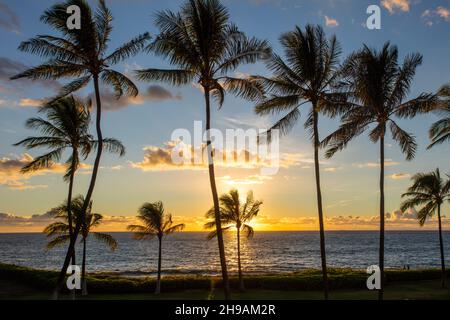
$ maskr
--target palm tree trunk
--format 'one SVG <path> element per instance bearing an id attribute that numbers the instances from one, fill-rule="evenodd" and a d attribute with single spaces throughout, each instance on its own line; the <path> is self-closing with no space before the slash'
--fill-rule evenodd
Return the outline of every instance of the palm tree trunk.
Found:
<path id="1" fill-rule="evenodd" d="M 69 223 L 69 235 L 71 239 L 73 236 L 73 222 L 71 209 L 73 188 L 74 179 L 75 167 L 75 159 L 77 153 L 75 149 L 74 149 L 72 153 L 71 173 L 70 175 L 68 196 L 67 203 L 68 225 Z M 73 250 L 72 257 L 72 265 L 76 265 L 76 259 L 75 250 Z"/>
<path id="2" fill-rule="evenodd" d="M 221 224 L 220 214 L 219 207 L 219 202 L 216 184 L 215 179 L 212 144 L 210 135 L 211 123 L 210 100 L 210 93 L 208 87 L 204 87 L 204 95 L 206 107 L 206 125 L 207 143 L 208 163 L 210 183 L 212 194 L 214 207 L 216 227 L 220 259 L 224 292 L 226 301 L 231 298 L 230 293 L 229 283 L 226 260 L 223 236 Z"/>
<path id="3" fill-rule="evenodd" d="M 72 155 L 71 172 L 69 180 L 69 186 L 67 202 L 67 212 L 68 216 L 69 232 L 69 236 L 71 240 L 73 236 L 73 221 L 71 209 L 73 188 L 74 179 L 75 167 L 75 160 L 76 152 L 74 148 Z M 71 261 L 72 265 L 76 265 L 76 254 L 74 249 L 71 256 Z M 75 299 L 76 291 L 74 288 L 72 291 L 72 297 L 73 301 Z"/>
<path id="4" fill-rule="evenodd" d="M 384 241 L 385 221 L 384 217 L 385 213 L 385 207 L 384 184 L 384 173 L 385 167 L 384 160 L 385 156 L 384 151 L 384 131 L 380 139 L 380 179 L 379 183 L 380 193 L 380 213 L 379 211 L 380 219 L 380 226 L 379 249 L 379 257 L 380 279 L 380 288 L 378 294 L 379 300 L 383 300 L 384 288 Z"/>
<path id="5" fill-rule="evenodd" d="M 245 289 L 243 279 L 241 264 L 241 260 L 240 241 L 240 228 L 241 227 L 237 228 L 237 244 L 238 262 L 238 268 L 239 284 L 239 288 L 241 292 L 245 291 Z"/>
<path id="6" fill-rule="evenodd" d="M 83 249 L 82 268 L 82 295 L 87 295 L 87 290 L 86 273 L 86 237 L 83 237 Z"/>
<path id="7" fill-rule="evenodd" d="M 101 101 L 100 96 L 98 79 L 98 75 L 94 75 L 94 85 L 96 100 L 96 128 L 98 144 L 96 157 L 94 163 L 91 179 L 88 191 L 86 195 L 82 210 L 84 216 L 91 200 L 94 189 L 100 163 L 103 147 L 103 140 L 101 128 Z M 73 236 L 70 242 L 63 266 L 58 277 L 55 288 L 53 293 L 53 297 L 57 298 L 58 294 L 64 285 L 64 281 L 70 261 L 72 253 L 74 250 L 77 238 L 81 228 L 83 219 L 80 219 L 77 223 L 74 232 Z"/>
<path id="8" fill-rule="evenodd" d="M 445 266 L 444 249 L 442 232 L 441 215 L 441 206 L 439 203 L 438 208 L 438 215 L 439 235 L 440 249 L 441 259 L 442 279 L 441 285 L 443 289 L 444 288 L 446 287 L 446 273 Z"/>
<path id="9" fill-rule="evenodd" d="M 158 255 L 158 266 L 157 277 L 157 281 L 156 285 L 155 294 L 160 294 L 161 288 L 161 280 L 162 254 L 162 237 L 158 237 L 159 242 Z"/>
<path id="10" fill-rule="evenodd" d="M 321 192 L 320 177 L 319 150 L 319 145 L 318 118 L 318 113 L 316 107 L 316 102 L 313 105 L 313 119 L 314 141 L 314 162 L 315 168 L 316 188 L 318 211 L 319 218 L 320 236 L 320 243 L 321 261 L 323 280 L 324 295 L 324 299 L 327 300 L 328 298 L 328 284 L 327 269 L 326 256 L 325 237 L 323 217 L 322 198 Z"/>

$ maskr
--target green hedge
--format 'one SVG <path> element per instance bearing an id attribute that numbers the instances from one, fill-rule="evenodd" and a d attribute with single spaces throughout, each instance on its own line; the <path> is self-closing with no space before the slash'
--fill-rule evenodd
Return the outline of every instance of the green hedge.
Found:
<path id="1" fill-rule="evenodd" d="M 320 270 L 309 269 L 294 273 L 275 275 L 244 275 L 245 288 L 252 289 L 281 290 L 285 291 L 294 290 L 320 290 L 322 286 L 322 276 Z M 135 278 L 101 273 L 87 275 L 89 293 L 142 293 L 154 291 L 156 282 L 154 278 L 145 277 Z M 58 275 L 57 271 L 47 271 L 0 263 L 0 278 L 9 279 L 34 287 L 41 290 L 50 292 L 53 288 Z M 172 292 L 197 289 L 202 290 L 209 290 L 213 287 L 221 287 L 221 281 L 219 277 L 191 276 L 167 276 L 163 278 L 162 286 L 163 292 Z M 366 280 L 368 276 L 365 272 L 351 269 L 337 269 L 329 268 L 329 285 L 331 289 L 366 289 Z M 439 269 L 427 269 L 423 270 L 386 270 L 386 282 L 428 280 L 440 279 L 441 273 Z M 231 277 L 230 284 L 233 289 L 238 287 L 238 277 Z"/>

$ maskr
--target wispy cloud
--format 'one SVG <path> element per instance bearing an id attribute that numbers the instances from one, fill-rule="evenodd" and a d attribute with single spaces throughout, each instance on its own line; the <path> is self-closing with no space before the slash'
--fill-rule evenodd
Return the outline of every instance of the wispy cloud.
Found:
<path id="1" fill-rule="evenodd" d="M 24 107 L 38 107 L 42 105 L 43 101 L 43 100 L 27 98 L 24 98 L 19 101 L 19 106 Z"/>
<path id="2" fill-rule="evenodd" d="M 15 12 L 8 7 L 3 1 L 0 1 L 0 28 L 2 28 L 8 31 L 19 33 L 21 28 L 20 22 L 18 17 Z"/>
<path id="3" fill-rule="evenodd" d="M 380 167 L 380 164 L 377 162 L 369 162 L 365 163 L 353 164 L 353 166 L 355 166 L 359 168 L 376 168 Z M 399 165 L 401 163 L 397 162 L 396 162 L 390 159 L 386 159 L 384 164 L 386 167 Z"/>
<path id="4" fill-rule="evenodd" d="M 397 180 L 406 179 L 411 177 L 411 175 L 407 173 L 396 173 L 389 175 L 389 179 L 390 178 L 394 180 Z"/>
<path id="5" fill-rule="evenodd" d="M 226 176 L 218 177 L 217 179 L 218 181 L 230 186 L 251 185 L 259 185 L 264 183 L 273 179 L 274 178 L 270 176 L 258 175 L 251 175 L 241 178 L 232 178 L 232 177 L 228 175 Z"/>

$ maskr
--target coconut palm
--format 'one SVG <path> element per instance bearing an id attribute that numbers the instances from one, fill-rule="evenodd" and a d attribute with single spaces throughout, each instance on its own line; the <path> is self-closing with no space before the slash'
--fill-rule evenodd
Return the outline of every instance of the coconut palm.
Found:
<path id="1" fill-rule="evenodd" d="M 318 127 L 320 112 L 333 116 L 338 110 L 341 104 L 335 104 L 333 100 L 338 100 L 339 96 L 333 89 L 336 80 L 340 51 L 340 46 L 335 37 L 327 39 L 321 26 L 307 25 L 304 30 L 298 27 L 293 31 L 283 34 L 279 40 L 284 50 L 285 60 L 274 53 L 267 61 L 267 66 L 273 73 L 273 77 L 269 78 L 259 77 L 266 90 L 272 94 L 255 107 L 255 112 L 259 115 L 284 113 L 282 118 L 274 124 L 269 133 L 276 129 L 285 135 L 295 125 L 300 115 L 300 108 L 308 102 L 310 106 L 305 124 L 305 128 L 310 132 L 310 136 L 313 143 L 314 153 L 316 188 L 317 203 L 320 232 L 320 244 L 324 294 L 325 299 L 328 299 L 328 288 L 324 225 L 323 220 L 322 196 L 320 180 L 319 148 L 320 142 Z"/>
<path id="2" fill-rule="evenodd" d="M 241 203 L 238 190 L 233 189 L 227 194 L 223 194 L 220 198 L 220 208 L 221 222 L 223 226 L 222 230 L 225 231 L 235 228 L 237 231 L 237 244 L 238 266 L 239 285 L 240 291 L 244 291 L 244 285 L 241 264 L 241 248 L 240 246 L 241 232 L 246 234 L 247 238 L 253 237 L 254 233 L 254 229 L 248 224 L 259 212 L 262 201 L 254 200 L 253 193 L 250 191 L 247 195 L 246 201 Z M 214 219 L 215 215 L 214 208 L 212 208 L 207 212 L 206 217 L 212 220 L 205 224 L 205 229 L 216 229 L 209 233 L 208 238 L 209 240 L 217 236 L 216 224 Z"/>
<path id="3" fill-rule="evenodd" d="M 396 121 L 396 119 L 414 118 L 417 114 L 427 112 L 436 107 L 438 98 L 433 94 L 423 93 L 413 99 L 405 101 L 417 68 L 422 62 L 422 56 L 418 53 L 407 55 L 401 66 L 398 62 L 398 48 L 387 42 L 380 51 L 365 46 L 359 51 L 350 55 L 344 64 L 342 71 L 342 81 L 347 97 L 347 109 L 342 115 L 340 128 L 323 140 L 323 144 L 329 146 L 325 157 L 330 158 L 338 151 L 344 149 L 350 141 L 370 128 L 369 139 L 375 143 L 379 142 L 380 176 L 379 180 L 380 202 L 379 212 L 380 218 L 379 263 L 381 274 L 381 287 L 379 291 L 379 299 L 383 299 L 384 279 L 384 242 L 385 208 L 384 182 L 385 168 L 385 137 L 388 126 L 393 140 L 398 143 L 407 160 L 411 160 L 415 154 L 417 146 L 414 136 L 401 128 Z"/>
<path id="4" fill-rule="evenodd" d="M 101 214 L 91 212 L 92 208 L 92 200 L 90 203 L 84 217 L 82 208 L 83 210 L 84 199 L 81 195 L 73 199 L 71 205 L 75 222 L 82 221 L 81 235 L 82 237 L 81 241 L 83 245 L 82 262 L 82 294 L 87 295 L 86 270 L 86 248 L 89 235 L 91 235 L 97 240 L 104 243 L 109 248 L 114 251 L 118 247 L 118 243 L 111 235 L 92 231 L 102 223 L 103 217 Z M 51 210 L 55 219 L 61 220 L 48 225 L 43 231 L 49 238 L 53 238 L 47 243 L 47 250 L 67 243 L 71 238 L 69 233 L 70 229 L 68 224 L 69 216 L 69 203 L 67 202 Z"/>
<path id="5" fill-rule="evenodd" d="M 445 180 L 441 177 L 439 169 L 437 169 L 433 172 L 425 173 L 417 173 L 412 178 L 413 184 L 408 189 L 406 193 L 402 194 L 402 198 L 407 198 L 401 205 L 401 210 L 404 211 L 411 208 L 421 207 L 417 213 L 417 217 L 421 226 L 425 224 L 426 220 L 432 218 L 437 211 L 438 221 L 439 237 L 441 260 L 442 278 L 441 282 L 442 288 L 445 288 L 446 281 L 445 264 L 443 239 L 442 232 L 441 211 L 441 207 L 444 202 L 450 200 L 450 179 Z"/>
<path id="6" fill-rule="evenodd" d="M 450 138 L 450 84 L 447 84 L 439 90 L 438 94 L 442 99 L 442 107 L 436 110 L 438 114 L 443 118 L 437 121 L 438 122 L 433 123 L 429 131 L 429 136 L 432 143 L 428 146 L 428 150 L 438 144 L 441 144 L 448 141 Z"/>
<path id="7" fill-rule="evenodd" d="M 121 73 L 110 68 L 112 66 L 136 54 L 142 49 L 149 38 L 149 34 L 145 33 L 131 40 L 111 53 L 107 53 L 112 29 L 112 16 L 104 1 L 99 0 L 97 9 L 95 11 L 91 8 L 86 0 L 69 0 L 55 4 L 43 13 L 40 20 L 60 33 L 60 36 L 40 35 L 20 44 L 19 50 L 37 55 L 48 60 L 39 66 L 31 68 L 11 78 L 14 79 L 24 78 L 35 79 L 51 79 L 76 78 L 62 88 L 58 96 L 65 96 L 86 86 L 92 79 L 94 87 L 96 106 L 96 129 L 98 145 L 90 183 L 85 199 L 84 209 L 87 209 L 93 193 L 103 148 L 103 140 L 101 126 L 101 117 L 102 111 L 99 84 L 100 79 L 104 84 L 112 86 L 118 99 L 124 94 L 134 96 L 138 95 L 138 90 L 131 80 Z M 70 259 L 81 225 L 76 225 L 73 240 L 70 244 L 55 290 L 55 297 L 62 286 Z M 66 9 L 72 5 L 79 6 L 81 15 L 81 28 L 72 30 L 67 29 L 67 20 L 70 15 Z"/>
<path id="8" fill-rule="evenodd" d="M 180 85 L 189 84 L 193 81 L 197 82 L 203 90 L 206 110 L 206 149 L 208 153 L 208 162 L 210 183 L 215 211 L 216 224 L 218 231 L 218 242 L 225 297 L 230 298 L 225 252 L 220 220 L 218 194 L 215 180 L 214 163 L 210 134 L 211 124 L 210 96 L 217 99 L 220 108 L 224 101 L 226 91 L 247 99 L 255 99 L 261 97 L 262 93 L 260 86 L 249 78 L 228 75 L 243 63 L 253 63 L 267 54 L 270 50 L 267 42 L 247 37 L 234 25 L 229 22 L 229 15 L 227 9 L 217 0 L 189 0 L 184 4 L 179 12 L 163 11 L 156 14 L 156 24 L 161 32 L 152 43 L 148 46 L 148 50 L 167 59 L 177 69 L 149 69 L 137 71 L 138 79 L 146 81 L 162 81 L 174 85 Z"/>
<path id="9" fill-rule="evenodd" d="M 67 200 L 67 212 L 69 235 L 73 237 L 73 226 L 71 204 L 75 173 L 79 168 L 81 163 L 80 157 L 85 160 L 93 148 L 97 143 L 89 133 L 90 115 L 89 106 L 71 96 L 58 99 L 45 104 L 39 108 L 39 113 L 45 114 L 45 117 L 35 117 L 27 120 L 26 125 L 29 129 L 35 129 L 41 132 L 43 136 L 32 136 L 18 142 L 14 146 L 24 146 L 28 149 L 44 148 L 50 151 L 38 157 L 23 167 L 21 171 L 27 173 L 51 167 L 60 160 L 63 154 L 66 150 L 70 150 L 70 155 L 66 162 L 66 172 L 64 176 L 64 180 L 69 182 L 69 186 Z M 121 143 L 114 139 L 103 139 L 103 147 L 112 152 L 116 152 L 123 156 L 126 150 Z M 72 254 L 72 264 L 75 264 L 75 251 Z"/>
<path id="10" fill-rule="evenodd" d="M 157 282 L 155 292 L 155 294 L 159 294 L 161 289 L 161 277 L 162 255 L 162 240 L 164 236 L 184 229 L 185 225 L 183 224 L 179 224 L 173 225 L 172 216 L 173 215 L 165 213 L 164 204 L 160 201 L 153 203 L 145 203 L 139 210 L 138 220 L 144 224 L 142 225 L 129 225 L 128 230 L 134 233 L 134 238 L 137 240 L 148 240 L 158 237 L 158 263 Z"/>

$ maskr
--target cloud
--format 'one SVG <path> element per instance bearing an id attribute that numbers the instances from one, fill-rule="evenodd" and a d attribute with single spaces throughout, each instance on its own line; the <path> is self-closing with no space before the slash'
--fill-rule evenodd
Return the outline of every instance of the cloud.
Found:
<path id="1" fill-rule="evenodd" d="M 1 0 L 0 2 L 0 28 L 2 28 L 8 31 L 19 33 L 21 28 L 19 19 L 17 15 L 5 4 Z"/>
<path id="2" fill-rule="evenodd" d="M 43 104 L 43 100 L 27 98 L 24 98 L 19 101 L 19 106 L 24 107 L 38 107 L 42 105 Z"/>
<path id="3" fill-rule="evenodd" d="M 421 16 L 422 20 L 424 21 L 427 26 L 431 26 L 442 21 L 449 22 L 450 20 L 450 9 L 446 8 L 442 6 L 438 6 L 435 10 L 432 10 L 428 9 L 423 12 Z"/>
<path id="4" fill-rule="evenodd" d="M 129 165 L 133 168 L 145 171 L 162 171 L 185 170 L 207 170 L 207 157 L 205 148 L 193 147 L 192 145 L 181 142 L 174 141 L 170 141 L 165 143 L 162 147 L 156 146 L 147 146 L 143 148 L 144 154 L 144 159 L 139 162 L 129 161 Z M 264 167 L 271 167 L 277 165 L 282 168 L 288 168 L 292 166 L 299 166 L 305 163 L 312 163 L 313 159 L 306 158 L 303 154 L 297 153 L 282 153 L 277 161 L 269 156 L 264 159 L 253 153 L 247 150 L 230 150 L 216 149 L 214 160 L 217 167 L 257 169 Z"/>
<path id="5" fill-rule="evenodd" d="M 182 100 L 181 94 L 173 94 L 169 91 L 161 86 L 155 85 L 151 85 L 145 91 L 141 91 L 137 97 L 122 96 L 120 99 L 116 99 L 114 92 L 108 87 L 103 87 L 101 90 L 102 106 L 104 110 L 111 111 L 115 111 L 119 110 L 135 105 L 141 105 L 147 102 L 161 102 L 171 100 Z M 95 101 L 93 92 L 89 97 L 93 101 Z"/>
<path id="6" fill-rule="evenodd" d="M 436 13 L 437 15 L 442 18 L 446 21 L 450 21 L 450 10 L 444 7 L 440 6 L 438 8 L 437 6 Z"/>
<path id="7" fill-rule="evenodd" d="M 342 169 L 342 167 L 328 167 L 324 169 L 325 172 L 329 172 L 332 173 L 337 172 L 337 171 Z"/>
<path id="8" fill-rule="evenodd" d="M 12 190 L 29 190 L 45 188 L 48 186 L 44 185 L 40 185 L 30 184 L 29 181 L 33 176 L 40 176 L 48 174 L 60 174 L 66 171 L 65 165 L 60 163 L 54 163 L 48 168 L 28 173 L 21 173 L 21 168 L 35 159 L 30 155 L 26 153 L 19 157 L 6 157 L 0 158 L 0 186 L 5 186 Z M 85 164 L 81 164 L 79 173 L 83 173 L 87 170 L 90 170 L 90 166 Z"/>
<path id="9" fill-rule="evenodd" d="M 218 177 L 217 180 L 224 183 L 224 184 L 232 186 L 247 185 L 258 185 L 262 184 L 267 181 L 269 181 L 273 179 L 273 177 L 269 176 L 257 175 L 253 175 L 247 176 L 243 178 L 232 178 L 232 177 L 228 175 L 226 176 Z"/>
<path id="10" fill-rule="evenodd" d="M 278 217 L 262 214 L 256 218 L 254 223 L 256 230 L 266 229 L 269 230 L 318 230 L 319 227 L 318 218 L 314 216 L 298 217 Z M 379 215 L 367 216 L 363 216 L 341 215 L 337 216 L 325 217 L 324 222 L 326 230 L 379 230 Z M 398 210 L 385 214 L 386 230 L 436 230 L 438 225 L 438 221 L 436 217 L 431 218 L 423 227 L 420 227 L 417 217 L 417 213 L 413 208 L 404 212 Z M 443 217 L 444 225 L 449 229 L 450 218 Z M 346 206 L 347 202 L 343 201 L 342 206 Z"/>
<path id="11" fill-rule="evenodd" d="M 410 177 L 412 175 L 405 173 L 396 173 L 389 175 L 389 179 L 390 178 L 394 180 L 397 180 L 406 179 Z"/>
<path id="12" fill-rule="evenodd" d="M 318 218 L 315 216 L 291 217 L 283 217 L 262 213 L 251 222 L 256 231 L 271 230 L 288 230 L 292 231 L 301 230 L 319 230 Z M 45 226 L 54 221 L 50 212 L 28 216 L 0 213 L 0 232 L 41 232 Z M 340 216 L 325 217 L 325 228 L 330 231 L 335 230 L 379 230 L 379 215 L 365 216 L 340 215 Z M 421 228 L 417 219 L 417 212 L 412 209 L 405 212 L 399 210 L 385 214 L 386 230 L 436 230 L 438 222 L 436 216 L 429 220 Z M 97 231 L 126 231 L 126 225 L 139 223 L 135 216 L 115 216 L 103 214 L 104 218 Z M 203 224 L 206 222 L 204 216 L 180 216 L 175 214 L 173 217 L 174 221 L 186 224 L 186 231 L 192 230 L 193 231 L 203 230 Z M 444 227 L 448 230 L 450 223 L 450 218 L 442 217 Z"/>
<path id="13" fill-rule="evenodd" d="M 0 99 L 0 107 L 11 108 L 18 108 L 16 107 L 23 108 L 28 108 L 32 107 L 35 108 L 40 106 L 44 104 L 46 100 L 44 99 L 23 98 L 22 97 L 19 101 L 9 100 Z"/>
<path id="14" fill-rule="evenodd" d="M 325 17 L 325 25 L 331 27 L 335 27 L 339 26 L 339 22 L 335 19 L 327 16 L 328 15 L 323 16 Z"/>
<path id="15" fill-rule="evenodd" d="M 410 1 L 408 0 L 381 0 L 381 5 L 388 10 L 390 14 L 392 14 L 398 11 L 407 12 L 411 11 L 410 10 Z"/>
<path id="16" fill-rule="evenodd" d="M 358 164 L 353 164 L 353 166 L 355 166 L 359 168 L 379 168 L 380 166 L 381 165 L 377 162 L 366 162 L 368 163 Z M 401 163 L 393 161 L 390 159 L 386 159 L 384 164 L 386 167 L 399 165 Z"/>
<path id="17" fill-rule="evenodd" d="M 51 89 L 56 92 L 60 90 L 61 86 L 59 82 L 55 80 L 51 80 L 37 79 L 38 80 L 25 79 L 25 78 L 12 81 L 9 78 L 13 76 L 22 72 L 29 67 L 20 62 L 4 57 L 0 57 L 0 84 L 3 83 L 2 90 L 12 91 L 18 90 L 22 90 L 29 89 L 29 87 L 33 85 L 38 84 L 43 87 Z"/>
<path id="18" fill-rule="evenodd" d="M 0 213 L 0 232 L 41 232 L 48 225 L 56 221 L 53 217 L 51 209 L 49 212 L 42 214 L 35 214 L 31 216 L 24 216 L 4 213 Z M 126 231 L 126 226 L 130 224 L 136 224 L 140 222 L 133 216 L 117 216 L 103 215 L 102 224 L 95 231 Z"/>

